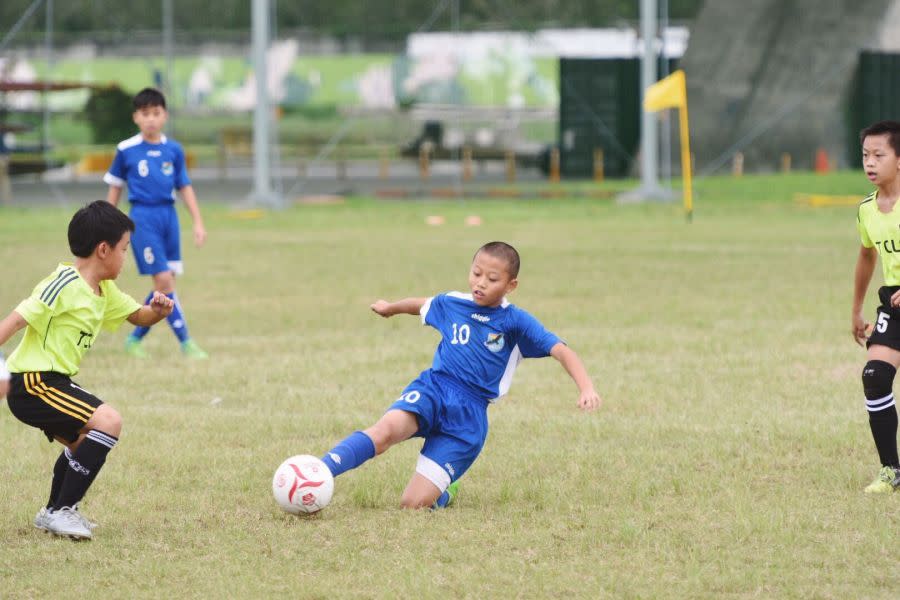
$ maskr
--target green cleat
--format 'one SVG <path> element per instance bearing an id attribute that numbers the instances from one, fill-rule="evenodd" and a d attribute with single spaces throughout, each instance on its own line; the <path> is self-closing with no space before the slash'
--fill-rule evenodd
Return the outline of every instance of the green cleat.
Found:
<path id="1" fill-rule="evenodd" d="M 458 495 L 459 489 L 459 480 L 453 482 L 447 487 L 446 491 L 449 497 L 446 506 L 451 506 L 454 502 Z"/>
<path id="2" fill-rule="evenodd" d="M 181 345 L 182 352 L 186 358 L 198 360 L 202 360 L 207 359 L 209 355 L 191 339 L 186 339 Z"/>
<path id="3" fill-rule="evenodd" d="M 138 338 L 130 336 L 126 339 L 125 346 L 125 350 L 127 354 L 135 358 L 144 359 L 148 357 L 146 350 L 142 347 L 142 341 Z"/>
<path id="4" fill-rule="evenodd" d="M 887 494 L 892 492 L 900 486 L 900 469 L 888 466 L 883 466 L 875 480 L 864 489 L 864 492 L 868 494 Z"/>

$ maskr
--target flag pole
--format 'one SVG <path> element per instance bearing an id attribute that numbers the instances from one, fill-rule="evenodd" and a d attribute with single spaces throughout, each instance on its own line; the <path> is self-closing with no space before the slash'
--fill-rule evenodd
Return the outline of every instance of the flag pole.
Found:
<path id="1" fill-rule="evenodd" d="M 679 109 L 682 173 L 683 183 L 684 205 L 686 218 L 689 223 L 692 222 L 692 215 L 693 211 L 692 200 L 692 169 L 689 139 L 688 112 L 686 101 Z"/>

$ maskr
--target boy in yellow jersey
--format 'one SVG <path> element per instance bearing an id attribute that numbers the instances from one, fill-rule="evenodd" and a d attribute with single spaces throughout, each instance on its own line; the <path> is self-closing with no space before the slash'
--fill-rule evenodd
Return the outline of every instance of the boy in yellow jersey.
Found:
<path id="1" fill-rule="evenodd" d="M 868 361 L 863 369 L 862 380 L 871 430 L 882 467 L 874 481 L 864 489 L 868 493 L 889 493 L 900 488 L 900 465 L 897 442 L 898 418 L 892 386 L 900 360 L 900 205 L 900 121 L 880 121 L 862 130 L 860 135 L 863 151 L 863 164 L 867 178 L 878 188 L 859 204 L 857 222 L 861 243 L 855 271 L 852 317 L 852 333 L 858 344 L 866 344 Z M 885 285 L 878 292 L 880 304 L 872 333 L 867 336 L 871 324 L 867 323 L 862 314 L 864 298 L 880 254 Z"/>
<path id="2" fill-rule="evenodd" d="M 90 540 L 93 525 L 78 512 L 77 504 L 84 496 L 118 439 L 122 425 L 120 413 L 69 379 L 77 373 L 81 360 L 103 329 L 113 331 L 124 321 L 143 326 L 153 325 L 171 313 L 174 301 L 159 292 L 144 306 L 119 290 L 113 281 L 120 273 L 135 225 L 129 217 L 107 202 L 96 201 L 77 211 L 69 223 L 68 232 L 69 247 L 75 256 L 75 263 L 62 263 L 35 287 L 30 297 L 22 301 L 0 324 L 0 346 L 25 327 L 25 335 L 6 363 L 11 375 L 7 401 L 10 411 L 22 422 L 42 430 L 50 441 L 56 440 L 65 446 L 54 467 L 49 502 L 38 513 L 34 522 L 35 527 L 59 535 Z"/>

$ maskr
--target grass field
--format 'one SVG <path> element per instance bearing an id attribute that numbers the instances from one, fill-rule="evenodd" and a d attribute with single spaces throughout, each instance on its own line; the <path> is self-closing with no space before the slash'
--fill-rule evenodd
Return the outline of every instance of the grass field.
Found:
<path id="1" fill-rule="evenodd" d="M 900 495 L 872 498 L 861 493 L 878 469 L 858 379 L 865 356 L 849 336 L 852 271 L 858 246 L 854 207 L 809 208 L 792 202 L 793 191 L 865 195 L 868 186 L 859 174 L 703 180 L 697 184 L 696 219 L 688 226 L 675 204 L 621 206 L 602 200 L 391 202 L 355 198 L 336 206 L 300 206 L 256 220 L 237 220 L 226 206 L 205 205 L 210 241 L 204 249 L 185 247 L 187 274 L 178 286 L 192 331 L 214 357 L 206 363 L 184 363 L 165 325 L 148 336 L 152 362 L 132 362 L 120 352 L 126 330 L 99 339 L 76 380 L 118 408 L 126 420 L 123 436 L 82 508 L 101 525 L 90 544 L 51 538 L 32 529 L 31 520 L 47 493 L 50 469 L 59 450 L 0 407 L 0 546 L 0 597 L 25 598 L 78 589 L 113 597 L 331 597 L 893 598 L 900 587 L 897 560 Z M 411 316 L 382 320 L 367 309 L 371 301 L 464 288 L 472 251 L 491 238 L 512 242 L 523 256 L 519 287 L 512 298 L 567 340 L 586 362 L 605 404 L 598 413 L 587 415 L 576 410 L 577 389 L 553 359 L 522 364 L 509 395 L 490 410 L 491 432 L 483 454 L 465 477 L 457 506 L 440 512 L 405 512 L 396 507 L 420 446 L 410 441 L 337 480 L 333 504 L 313 519 L 282 514 L 270 497 L 271 474 L 280 461 L 294 453 L 321 453 L 352 430 L 368 426 L 430 360 L 438 338 Z M 64 231 L 71 209 L 0 209 L 0 306 L 4 314 L 67 254 Z M 148 285 L 127 266 L 120 286 L 141 299 Z M 437 213 L 448 218 L 442 227 L 426 227 L 424 218 Z M 481 228 L 462 225 L 469 213 L 483 217 Z"/>

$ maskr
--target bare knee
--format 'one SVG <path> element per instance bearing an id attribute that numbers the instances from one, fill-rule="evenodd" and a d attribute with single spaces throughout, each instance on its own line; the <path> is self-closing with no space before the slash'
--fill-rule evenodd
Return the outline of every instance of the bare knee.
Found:
<path id="1" fill-rule="evenodd" d="M 372 439 L 375 448 L 376 454 L 380 454 L 387 450 L 390 446 L 410 438 L 418 429 L 418 420 L 415 414 L 400 410 L 390 410 L 380 420 L 363 432 Z"/>
<path id="2" fill-rule="evenodd" d="M 405 509 L 412 509 L 414 510 L 433 506 L 436 499 L 430 496 L 425 496 L 421 494 L 411 493 L 405 491 L 401 498 L 401 507 Z"/>
<path id="3" fill-rule="evenodd" d="M 158 273 L 153 276 L 154 284 L 154 289 L 164 294 L 169 294 L 175 292 L 175 279 L 174 274 L 170 271 L 166 271 L 164 272 Z"/>
<path id="4" fill-rule="evenodd" d="M 107 434 L 119 438 L 122 427 L 122 418 L 116 409 L 106 404 L 103 404 L 97 408 L 92 416 L 85 426 L 84 430 L 98 430 Z"/>
<path id="5" fill-rule="evenodd" d="M 397 442 L 392 428 L 388 425 L 380 421 L 363 432 L 372 439 L 376 455 L 379 455 L 386 451 L 389 447 Z"/>
<path id="6" fill-rule="evenodd" d="M 433 506 L 443 491 L 434 483 L 419 473 L 415 473 L 406 487 L 401 497 L 401 504 L 402 508 L 415 509 L 425 508 Z"/>

